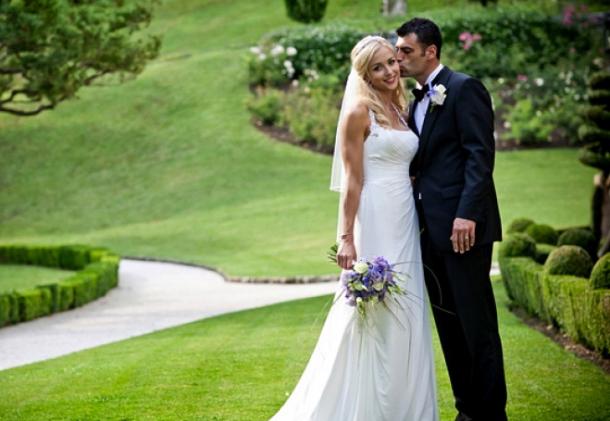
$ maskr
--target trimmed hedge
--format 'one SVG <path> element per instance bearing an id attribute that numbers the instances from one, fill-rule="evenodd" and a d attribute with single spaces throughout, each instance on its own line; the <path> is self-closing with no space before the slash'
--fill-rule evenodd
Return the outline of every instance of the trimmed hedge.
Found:
<path id="1" fill-rule="evenodd" d="M 594 289 L 587 278 L 564 275 L 552 275 L 545 271 L 543 266 L 528 257 L 512 257 L 500 256 L 500 265 L 503 281 L 509 297 L 531 314 L 545 321 L 558 327 L 574 340 L 578 341 L 606 355 L 610 355 L 610 289 Z"/>
<path id="2" fill-rule="evenodd" d="M 532 258 L 536 256 L 536 243 L 529 235 L 522 233 L 517 233 L 510 235 L 500 244 L 499 252 L 499 256 L 510 257 L 527 256 Z"/>
<path id="3" fill-rule="evenodd" d="M 522 233 L 526 231 L 529 226 L 534 224 L 534 221 L 528 218 L 518 218 L 514 220 L 513 220 L 509 226 L 507 232 L 508 233 Z"/>
<path id="4" fill-rule="evenodd" d="M 559 236 L 557 244 L 558 246 L 567 245 L 576 245 L 581 247 L 587 251 L 592 259 L 597 259 L 597 248 L 598 244 L 592 231 L 588 229 L 578 228 L 571 228 L 562 232 Z"/>
<path id="5" fill-rule="evenodd" d="M 573 245 L 563 245 L 552 251 L 545 263 L 545 269 L 549 274 L 560 275 L 570 275 L 588 278 L 591 272 L 593 265 L 590 255 L 582 247 Z"/>
<path id="6" fill-rule="evenodd" d="M 17 245 L 0 245 L 0 263 L 22 264 L 52 267 L 77 271 L 74 275 L 60 281 L 38 285 L 34 288 L 22 289 L 4 293 L 0 293 L 0 326 L 31 320 L 35 318 L 81 306 L 104 295 L 111 289 L 118 285 L 118 270 L 120 257 L 107 249 L 81 245 L 43 246 Z"/>
<path id="7" fill-rule="evenodd" d="M 592 288 L 597 289 L 606 288 L 610 288 L 610 253 L 607 253 L 600 258 L 596 263 L 593 268 L 590 276 L 590 280 Z"/>
<path id="8" fill-rule="evenodd" d="M 541 244 L 536 244 L 536 248 L 535 261 L 540 264 L 544 264 L 546 261 L 548 257 L 557 247 L 552 245 L 540 243 Z"/>
<path id="9" fill-rule="evenodd" d="M 528 226 L 525 232 L 531 237 L 538 243 L 542 243 L 546 244 L 557 245 L 558 235 L 554 228 L 548 225 L 544 224 L 533 224 Z"/>

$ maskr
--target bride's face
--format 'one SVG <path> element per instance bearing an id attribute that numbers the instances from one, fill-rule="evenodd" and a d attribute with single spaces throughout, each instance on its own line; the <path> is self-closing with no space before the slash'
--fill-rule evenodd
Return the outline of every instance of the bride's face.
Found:
<path id="1" fill-rule="evenodd" d="M 399 65 L 394 53 L 391 49 L 383 47 L 378 50 L 373 56 L 368 67 L 368 81 L 372 86 L 374 88 L 380 91 L 393 91 L 398 87 L 400 74 Z"/>

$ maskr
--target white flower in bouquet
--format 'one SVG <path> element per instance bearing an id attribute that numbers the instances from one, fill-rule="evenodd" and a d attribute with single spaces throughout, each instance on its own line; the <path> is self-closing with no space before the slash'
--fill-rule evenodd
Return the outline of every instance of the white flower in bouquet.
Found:
<path id="1" fill-rule="evenodd" d="M 365 274 L 368 270 L 368 264 L 365 262 L 358 262 L 353 266 L 353 270 L 357 273 L 361 274 Z"/>

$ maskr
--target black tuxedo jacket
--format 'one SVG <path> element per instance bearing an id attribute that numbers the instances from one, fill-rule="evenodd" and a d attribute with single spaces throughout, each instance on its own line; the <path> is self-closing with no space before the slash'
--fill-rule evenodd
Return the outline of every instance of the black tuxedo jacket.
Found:
<path id="1" fill-rule="evenodd" d="M 495 188 L 492 176 L 495 152 L 494 131 L 494 117 L 489 94 L 481 82 L 464 74 L 454 72 L 445 66 L 433 81 L 432 86 L 442 84 L 446 89 L 446 98 L 443 105 L 433 105 L 430 101 L 421 133 L 417 130 L 413 116 L 417 103 L 410 104 L 408 124 L 420 137 L 418 151 L 411 164 L 410 172 L 415 178 L 413 189 L 422 227 L 428 231 L 432 245 L 439 251 L 452 251 L 451 236 L 454 218 L 458 217 L 476 221 L 475 246 L 501 240 L 501 224 Z"/>

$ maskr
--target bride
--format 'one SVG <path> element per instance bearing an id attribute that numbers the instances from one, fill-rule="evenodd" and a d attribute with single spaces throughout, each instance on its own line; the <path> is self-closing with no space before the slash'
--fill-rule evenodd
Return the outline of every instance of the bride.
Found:
<path id="1" fill-rule="evenodd" d="M 338 229 L 339 245 L 337 260 L 341 269 L 350 270 L 355 260 L 372 261 L 375 257 L 384 256 L 403 275 L 398 283 L 407 294 L 394 296 L 367 310 L 366 317 L 362 319 L 355 307 L 347 304 L 340 283 L 315 349 L 296 387 L 272 421 L 438 421 L 432 348 L 419 239 L 419 228 L 409 175 L 409 165 L 418 148 L 418 138 L 407 126 L 401 116 L 405 108 L 404 89 L 401 83 L 398 64 L 392 45 L 382 37 L 367 36 L 356 44 L 351 53 L 352 68 L 347 83 L 337 130 L 331 189 L 341 192 Z"/>

